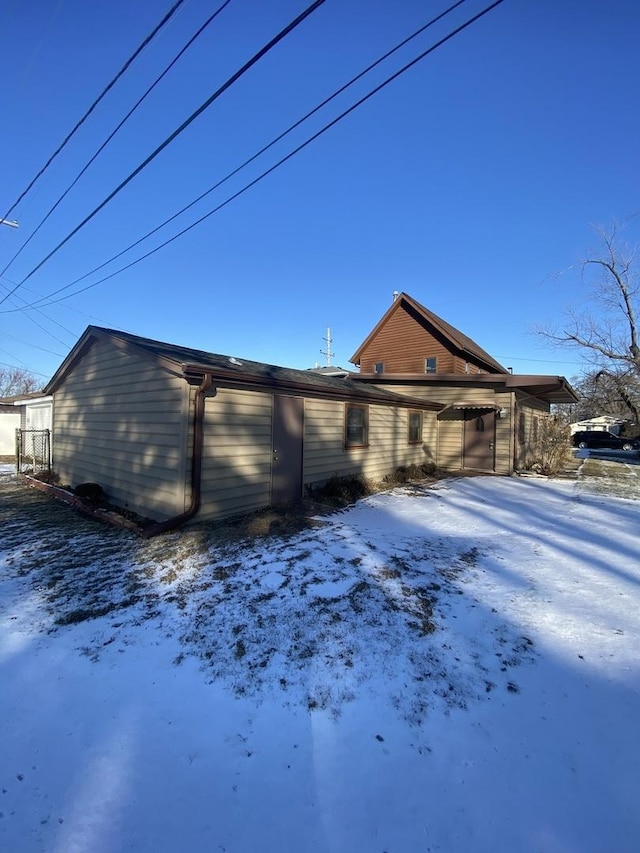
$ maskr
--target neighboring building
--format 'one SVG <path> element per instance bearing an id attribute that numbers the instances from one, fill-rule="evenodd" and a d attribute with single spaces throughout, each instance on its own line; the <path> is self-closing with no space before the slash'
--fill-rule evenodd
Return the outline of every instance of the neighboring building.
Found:
<path id="1" fill-rule="evenodd" d="M 466 470 L 509 474 L 528 466 L 543 418 L 549 417 L 551 403 L 577 402 L 577 395 L 563 376 L 513 375 L 475 342 L 406 294 L 396 292 L 392 305 L 353 355 L 351 361 L 360 367 L 360 374 L 354 377 L 357 381 L 423 400 L 437 400 L 445 404 L 438 416 L 437 442 L 435 460 L 437 467 L 446 470 Z"/>
<path id="2" fill-rule="evenodd" d="M 64 484 L 99 483 L 112 501 L 147 517 L 170 520 L 171 526 L 191 518 L 216 519 L 301 497 L 306 487 L 323 483 L 333 475 L 360 474 L 377 480 L 403 466 L 431 461 L 436 443 L 436 413 L 442 406 L 431 400 L 409 400 L 383 389 L 310 371 L 288 369 L 167 344 L 113 330 L 89 326 L 45 389 L 54 399 L 53 468 Z"/>
<path id="3" fill-rule="evenodd" d="M 597 430 L 608 431 L 613 433 L 619 435 L 623 426 L 627 422 L 623 419 L 607 415 L 603 415 L 570 424 L 571 435 L 578 431 L 589 430 Z"/>
<path id="4" fill-rule="evenodd" d="M 0 398 L 0 460 L 5 461 L 11 461 L 15 458 L 16 436 L 16 431 L 20 426 L 20 412 L 16 410 L 13 404 L 14 397 Z"/>
<path id="5" fill-rule="evenodd" d="M 32 430 L 52 430 L 52 415 L 53 399 L 51 395 L 44 395 L 42 391 L 28 394 L 20 395 L 14 399 L 14 406 L 19 407 L 21 415 L 21 421 L 20 425 L 21 429 Z"/>
<path id="6" fill-rule="evenodd" d="M 52 396 L 43 396 L 43 392 L 29 392 L 29 393 L 14 395 L 0 399 L 0 457 L 8 457 L 15 458 L 16 450 L 16 429 L 44 430 L 52 428 Z"/>

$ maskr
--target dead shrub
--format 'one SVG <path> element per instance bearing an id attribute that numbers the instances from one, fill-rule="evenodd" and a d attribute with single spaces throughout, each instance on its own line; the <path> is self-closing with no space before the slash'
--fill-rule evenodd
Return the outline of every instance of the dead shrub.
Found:
<path id="1" fill-rule="evenodd" d="M 541 423 L 537 440 L 534 442 L 528 467 L 535 472 L 548 476 L 555 476 L 563 472 L 573 457 L 570 436 L 570 430 L 568 424 L 559 419 L 546 419 Z"/>
<path id="2" fill-rule="evenodd" d="M 337 506 L 343 506 L 351 504 L 364 497 L 371 495 L 376 491 L 373 483 L 367 478 L 359 474 L 343 476 L 334 476 L 321 485 L 309 487 L 309 495 L 317 500 Z"/>

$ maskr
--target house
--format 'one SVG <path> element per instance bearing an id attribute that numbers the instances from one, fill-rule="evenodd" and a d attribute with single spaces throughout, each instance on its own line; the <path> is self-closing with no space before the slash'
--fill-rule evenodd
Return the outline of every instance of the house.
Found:
<path id="1" fill-rule="evenodd" d="M 437 417 L 436 466 L 444 470 L 467 470 L 509 474 L 527 466 L 539 433 L 542 419 L 549 417 L 551 403 L 577 402 L 577 395 L 563 376 L 514 375 L 471 339 L 406 294 L 395 292 L 393 303 L 350 359 L 361 370 L 353 379 L 370 387 L 384 388 L 415 399 L 436 400 L 444 404 Z"/>
<path id="2" fill-rule="evenodd" d="M 570 424 L 570 430 L 572 435 L 576 432 L 586 430 L 594 430 L 609 431 L 619 436 L 622 428 L 626 421 L 624 419 L 606 415 L 602 415 Z"/>
<path id="3" fill-rule="evenodd" d="M 402 466 L 432 462 L 436 439 L 436 414 L 443 406 L 426 396 L 413 399 L 386 388 L 306 370 L 294 370 L 169 344 L 106 328 L 89 326 L 47 385 L 44 393 L 53 395 L 53 467 L 62 482 L 74 486 L 84 482 L 97 482 L 113 502 L 149 518 L 164 520 L 157 530 L 171 527 L 198 516 L 197 520 L 217 519 L 301 497 L 305 489 L 337 475 L 358 474 L 378 479 Z"/>

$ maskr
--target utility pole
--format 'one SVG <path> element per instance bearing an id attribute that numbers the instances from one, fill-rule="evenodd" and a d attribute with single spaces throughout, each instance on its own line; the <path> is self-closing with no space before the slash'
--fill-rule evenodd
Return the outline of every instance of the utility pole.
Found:
<path id="1" fill-rule="evenodd" d="M 10 227 L 16 228 L 20 227 L 17 221 L 8 220 L 4 219 L 0 219 L 0 225 L 6 225 Z"/>

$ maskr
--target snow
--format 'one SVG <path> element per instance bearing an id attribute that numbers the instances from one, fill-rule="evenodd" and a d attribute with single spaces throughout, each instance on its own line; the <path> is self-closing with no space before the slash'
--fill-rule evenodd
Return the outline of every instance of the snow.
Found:
<path id="1" fill-rule="evenodd" d="M 640 595 L 640 502 L 599 494 L 581 481 L 480 477 L 442 481 L 433 487 L 409 486 L 363 500 L 294 536 L 213 543 L 197 528 L 142 543 L 126 531 L 107 530 L 33 493 L 25 502 L 9 471 L 0 476 L 0 850 L 32 853 L 210 851 L 331 851 L 407 853 L 415 851 L 522 851 L 560 853 L 637 850 L 640 842 Z"/>

